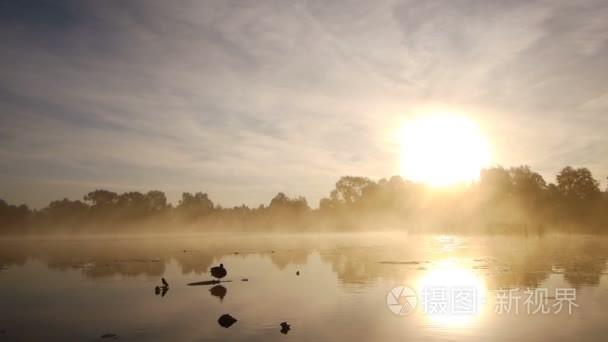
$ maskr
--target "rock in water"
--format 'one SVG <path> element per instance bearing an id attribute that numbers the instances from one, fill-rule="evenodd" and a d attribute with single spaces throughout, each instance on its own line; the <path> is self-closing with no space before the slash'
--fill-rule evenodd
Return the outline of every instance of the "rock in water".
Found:
<path id="1" fill-rule="evenodd" d="M 290 325 L 286 322 L 283 322 L 280 324 L 281 328 L 281 333 L 286 334 L 288 333 L 290 329 Z"/>
<path id="2" fill-rule="evenodd" d="M 237 319 L 228 314 L 223 314 L 218 320 L 218 324 L 223 327 L 226 328 L 228 328 L 238 321 L 237 320 Z"/>

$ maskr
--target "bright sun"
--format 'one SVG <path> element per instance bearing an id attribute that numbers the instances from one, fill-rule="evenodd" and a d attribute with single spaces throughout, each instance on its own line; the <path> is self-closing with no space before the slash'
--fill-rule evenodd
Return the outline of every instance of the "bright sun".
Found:
<path id="1" fill-rule="evenodd" d="M 442 114 L 421 116 L 405 122 L 400 133 L 400 138 L 402 147 L 401 172 L 405 177 L 415 182 L 421 182 L 434 186 L 445 186 L 465 182 L 469 182 L 478 179 L 480 170 L 489 165 L 489 150 L 488 143 L 479 130 L 475 122 L 462 116 Z"/>

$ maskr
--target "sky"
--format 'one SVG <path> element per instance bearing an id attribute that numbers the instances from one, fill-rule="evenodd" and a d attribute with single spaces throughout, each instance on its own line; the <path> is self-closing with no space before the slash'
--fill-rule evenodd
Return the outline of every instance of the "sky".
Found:
<path id="1" fill-rule="evenodd" d="M 183 191 L 203 191 L 222 206 L 267 204 L 277 192 L 305 196 L 314 208 L 342 175 L 360 175 L 375 179 L 400 174 L 400 147 L 394 133 L 403 121 L 428 109 L 459 113 L 475 120 L 490 144 L 492 163 L 506 166 L 529 165 L 551 182 L 564 165 L 588 167 L 605 188 L 608 165 L 608 4 L 607 0 L 496 1 L 482 0 L 410 1 L 388 0 L 306 1 L 157 1 L 46 1 L 0 1 L 0 197 L 9 202 L 40 208 L 59 198 L 81 199 L 86 192 L 102 188 L 118 192 L 162 189 L 175 204 Z"/>

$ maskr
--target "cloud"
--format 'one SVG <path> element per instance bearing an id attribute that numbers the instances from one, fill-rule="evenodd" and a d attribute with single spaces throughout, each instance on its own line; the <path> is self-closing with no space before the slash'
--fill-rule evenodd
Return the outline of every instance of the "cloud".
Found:
<path id="1" fill-rule="evenodd" d="M 592 163 L 595 172 L 607 173 L 607 164 L 580 157 L 606 143 L 597 123 L 605 122 L 601 98 L 606 95 L 606 25 L 603 19 L 607 6 L 600 1 L 577 2 L 397 1 L 350 1 L 343 2 L 225 1 L 180 1 L 178 5 L 164 1 L 44 2 L 44 6 L 28 2 L 5 5 L 0 16 L 0 73 L 0 96 L 3 106 L 0 116 L 0 188 L 6 189 L 24 175 L 32 182 L 48 183 L 44 194 L 30 198 L 14 185 L 0 195 L 10 201 L 25 201 L 39 207 L 57 197 L 76 194 L 85 185 L 116 185 L 133 190 L 164 189 L 174 202 L 182 191 L 204 190 L 224 205 L 266 203 L 277 191 L 306 195 L 314 205 L 343 173 L 380 177 L 398 173 L 399 153 L 390 136 L 399 118 L 426 104 L 475 109 L 471 114 L 487 127 L 496 146 L 495 159 L 504 164 L 534 162 L 534 166 L 551 173 L 555 162 L 541 157 L 559 155 L 560 163 Z M 544 128 L 558 125 L 558 131 Z"/>

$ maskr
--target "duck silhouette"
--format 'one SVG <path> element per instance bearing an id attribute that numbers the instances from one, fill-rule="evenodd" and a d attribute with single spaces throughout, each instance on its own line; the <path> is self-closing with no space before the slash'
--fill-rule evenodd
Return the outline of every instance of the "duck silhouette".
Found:
<path id="1" fill-rule="evenodd" d="M 287 334 L 289 332 L 290 328 L 290 324 L 286 323 L 288 322 L 283 322 L 281 323 L 280 324 L 281 328 L 280 332 L 284 334 Z"/>
<path id="2" fill-rule="evenodd" d="M 219 280 L 227 275 L 227 271 L 224 267 L 222 263 L 218 266 L 212 267 L 210 270 L 211 275 Z"/>
<path id="3" fill-rule="evenodd" d="M 161 295 L 163 298 L 169 289 L 169 285 L 167 281 L 163 278 L 161 278 L 162 286 L 156 286 L 155 289 L 155 294 L 157 295 L 161 294 Z"/>

